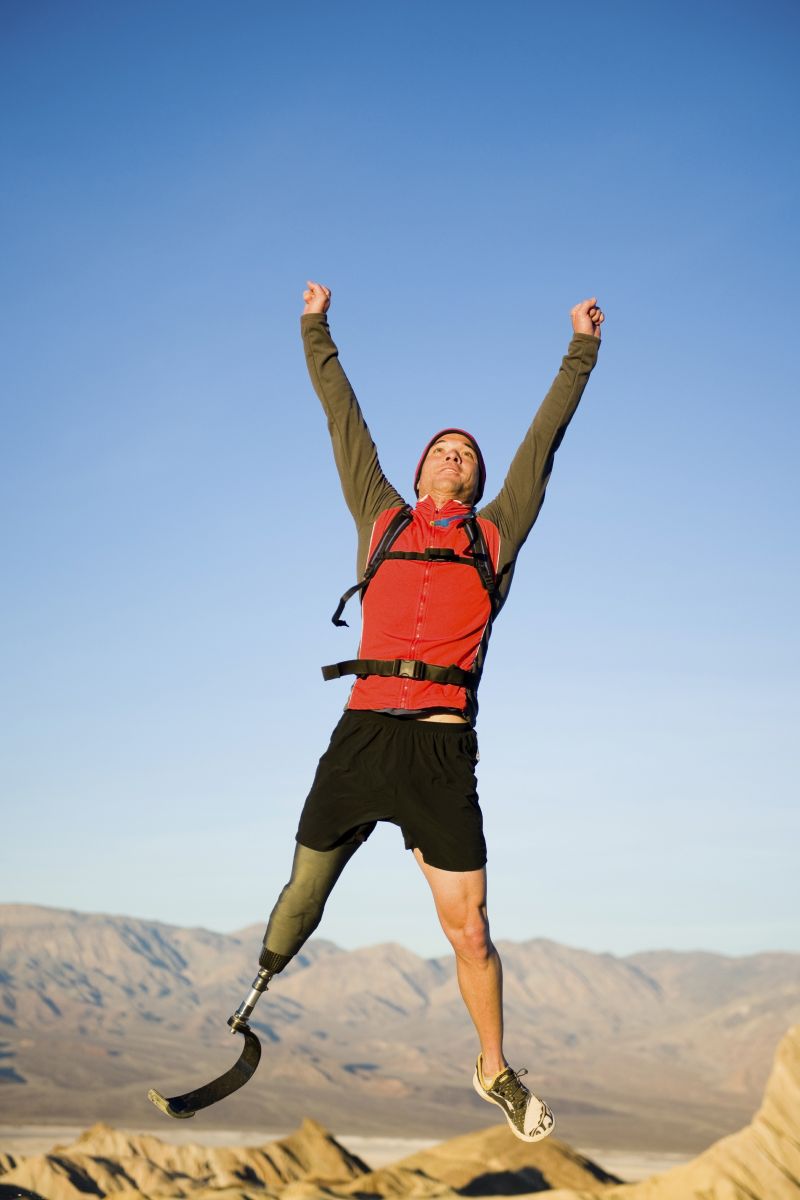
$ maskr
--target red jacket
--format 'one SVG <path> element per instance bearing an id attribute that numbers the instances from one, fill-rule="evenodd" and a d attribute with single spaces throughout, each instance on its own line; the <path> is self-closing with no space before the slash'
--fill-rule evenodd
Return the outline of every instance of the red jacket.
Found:
<path id="1" fill-rule="evenodd" d="M 368 659 L 410 659 L 468 670 L 473 667 L 492 612 L 489 597 L 474 566 L 440 561 L 387 560 L 380 566 L 363 595 L 362 634 L 357 657 Z M 411 710 L 442 708 L 463 712 L 468 706 L 465 688 L 419 680 L 374 676 L 357 679 L 347 706 L 354 709 Z M 469 515 L 470 507 L 451 499 L 439 510 L 427 495 L 416 504 L 411 522 L 392 545 L 394 551 L 423 551 L 428 547 L 451 547 L 459 556 L 467 556 L 470 542 L 461 520 L 437 526 L 436 519 Z M 480 524 L 495 573 L 499 567 L 500 531 L 490 522 L 480 518 Z M 375 523 L 369 549 L 370 556 L 398 507 L 384 509 Z"/>

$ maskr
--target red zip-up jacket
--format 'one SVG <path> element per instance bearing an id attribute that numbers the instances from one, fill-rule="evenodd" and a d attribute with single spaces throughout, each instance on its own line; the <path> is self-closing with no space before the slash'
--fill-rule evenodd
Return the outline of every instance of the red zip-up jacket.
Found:
<path id="1" fill-rule="evenodd" d="M 363 595 L 359 659 L 409 659 L 465 669 L 482 667 L 490 630 L 491 603 L 476 569 L 468 564 L 389 559 L 379 567 Z M 507 597 L 516 558 L 541 508 L 555 455 L 597 359 L 599 338 L 575 333 L 555 379 L 517 451 L 499 494 L 476 514 L 497 577 L 498 610 Z M 358 402 L 343 370 L 324 314 L 307 314 L 300 321 L 310 378 L 326 413 L 335 458 L 346 502 L 357 525 L 359 578 L 394 513 L 407 502 L 386 478 Z M 405 678 L 368 675 L 355 681 L 346 706 L 352 709 L 381 711 L 410 716 L 433 710 L 454 712 L 474 719 L 478 704 L 463 687 Z M 437 522 L 471 513 L 469 507 L 453 499 L 438 510 L 430 496 L 422 496 L 413 509 L 412 521 L 393 544 L 392 550 L 423 551 L 428 547 L 450 547 L 460 556 L 468 551 L 468 536 L 462 521 Z"/>

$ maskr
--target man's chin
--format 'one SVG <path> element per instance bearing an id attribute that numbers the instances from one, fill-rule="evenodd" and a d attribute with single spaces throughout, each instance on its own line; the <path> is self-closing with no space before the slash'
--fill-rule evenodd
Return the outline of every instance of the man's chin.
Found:
<path id="1" fill-rule="evenodd" d="M 434 486 L 430 493 L 436 500 L 439 504 L 452 500 L 468 506 L 471 504 L 472 494 L 467 495 L 461 489 L 451 488 L 440 486 Z"/>

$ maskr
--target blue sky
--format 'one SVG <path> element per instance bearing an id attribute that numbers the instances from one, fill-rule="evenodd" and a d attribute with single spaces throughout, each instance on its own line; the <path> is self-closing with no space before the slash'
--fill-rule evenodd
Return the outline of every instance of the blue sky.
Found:
<path id="1" fill-rule="evenodd" d="M 594 9 L 534 2 L 405 4 L 5 3 L 0 18 L 4 258 L 2 289 L 2 678 L 0 899 L 123 913 L 230 930 L 264 919 L 288 872 L 297 814 L 348 687 L 322 683 L 318 665 L 350 654 L 357 633 L 333 629 L 328 617 L 354 573 L 354 540 L 299 344 L 297 318 L 307 277 L 333 287 L 332 327 L 391 479 L 408 494 L 420 447 L 448 422 L 473 430 L 484 448 L 491 497 L 567 346 L 571 304 L 596 293 L 607 314 L 600 363 L 558 456 L 544 509 L 521 559 L 482 682 L 480 786 L 490 850 L 490 910 L 495 937 L 547 937 L 601 951 L 702 947 L 732 953 L 799 948 L 798 669 L 796 290 L 798 255 L 798 8 L 791 3 L 614 4 Z M 345 946 L 395 939 L 426 955 L 446 952 L 422 878 L 393 828 L 380 828 L 333 894 L 321 933 Z"/>

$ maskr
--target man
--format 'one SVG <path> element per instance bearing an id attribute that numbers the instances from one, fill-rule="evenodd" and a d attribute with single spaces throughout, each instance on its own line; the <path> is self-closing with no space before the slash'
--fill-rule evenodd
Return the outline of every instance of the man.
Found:
<path id="1" fill-rule="evenodd" d="M 399 825 L 430 886 L 441 925 L 455 952 L 459 987 L 481 1044 L 473 1084 L 480 1097 L 501 1107 L 515 1136 L 533 1142 L 550 1134 L 554 1123 L 549 1107 L 530 1092 L 503 1058 L 502 966 L 490 937 L 486 903 L 486 852 L 475 780 L 477 689 L 492 623 L 508 593 L 516 557 L 538 514 L 557 450 L 596 360 L 604 317 L 593 297 L 572 308 L 573 337 L 558 374 L 515 457 L 498 497 L 475 513 L 485 482 L 485 465 L 477 441 L 465 431 L 451 427 L 435 435 L 424 449 L 413 481 L 418 500 L 412 511 L 385 477 L 358 402 L 339 363 L 326 318 L 332 294 L 327 287 L 309 281 L 301 324 L 309 374 L 326 414 L 343 491 L 358 530 L 358 556 L 362 601 L 362 635 L 357 659 L 322 669 L 326 678 L 356 675 L 345 711 L 322 758 L 301 815 L 292 874 L 270 917 L 259 964 L 271 976 L 284 968 L 319 923 L 327 898 L 348 860 L 381 820 Z"/>

